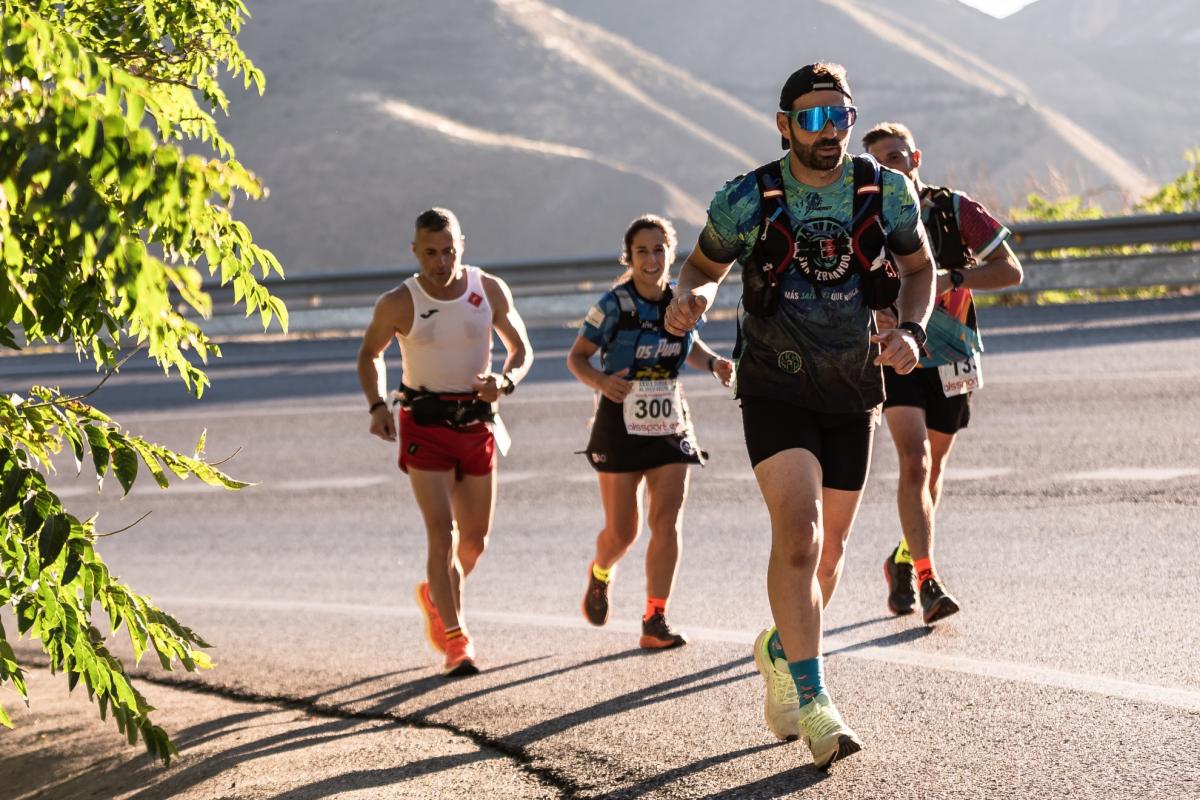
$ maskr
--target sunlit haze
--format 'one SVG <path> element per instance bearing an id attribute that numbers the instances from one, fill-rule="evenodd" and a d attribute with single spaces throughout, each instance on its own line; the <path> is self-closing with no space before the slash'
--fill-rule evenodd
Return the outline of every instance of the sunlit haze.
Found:
<path id="1" fill-rule="evenodd" d="M 995 17 L 1002 18 L 1012 14 L 1036 0 L 960 0 L 965 4 L 976 8 Z"/>

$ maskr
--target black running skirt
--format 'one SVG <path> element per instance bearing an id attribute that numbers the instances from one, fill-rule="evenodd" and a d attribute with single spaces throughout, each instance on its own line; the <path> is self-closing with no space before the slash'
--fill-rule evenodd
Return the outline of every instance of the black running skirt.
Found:
<path id="1" fill-rule="evenodd" d="M 686 409 L 684 413 L 686 425 L 684 434 L 663 436 L 630 435 L 625 428 L 622 405 L 601 396 L 593 422 L 589 441 L 585 452 L 592 467 L 599 472 L 638 472 L 673 463 L 704 464 L 709 455 L 699 448 Z"/>

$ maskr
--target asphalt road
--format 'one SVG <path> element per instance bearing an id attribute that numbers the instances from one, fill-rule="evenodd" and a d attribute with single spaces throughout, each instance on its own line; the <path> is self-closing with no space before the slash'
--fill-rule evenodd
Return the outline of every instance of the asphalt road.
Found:
<path id="1" fill-rule="evenodd" d="M 938 529 L 938 570 L 965 610 L 932 630 L 885 612 L 881 563 L 898 535 L 894 500 L 896 461 L 885 428 L 877 436 L 871 476 L 848 552 L 844 579 L 826 614 L 827 673 L 833 696 L 866 748 L 828 773 L 816 772 L 802 743 L 777 744 L 762 722 L 763 687 L 750 658 L 750 641 L 770 620 L 765 592 L 768 522 L 744 452 L 737 403 L 710 377 L 690 375 L 684 382 L 710 465 L 692 472 L 683 561 L 670 615 L 694 640 L 681 650 L 646 655 L 637 649 L 645 536 L 622 564 L 614 588 L 614 621 L 599 631 L 585 624 L 578 607 L 601 514 L 594 475 L 581 455 L 592 396 L 568 377 L 562 362 L 574 333 L 558 327 L 533 331 L 539 360 L 530 379 L 502 407 L 515 444 L 504 462 L 492 545 L 469 583 L 468 616 L 485 672 L 466 681 L 444 682 L 424 641 L 411 590 L 425 570 L 423 529 L 391 446 L 370 437 L 352 366 L 356 342 L 344 339 L 229 345 L 206 399 L 198 404 L 155 370 L 127 368 L 94 398 L 130 429 L 187 450 L 206 427 L 212 458 L 239 451 L 227 470 L 258 485 L 235 494 L 185 483 L 163 493 L 144 480 L 122 501 L 114 479 L 97 498 L 92 477 L 62 474 L 54 481 L 80 515 L 99 510 L 101 529 L 116 530 L 151 510 L 150 518 L 102 545 L 113 571 L 214 642 L 218 669 L 201 678 L 224 696 L 322 706 L 346 717 L 439 726 L 509 759 L 561 797 L 657 797 L 1200 797 L 1200 297 L 1165 301 L 985 311 L 985 387 L 975 398 L 973 421 L 953 453 Z M 0 362 L 5 390 L 39 380 L 77 389 L 95 381 L 60 355 Z M 727 351 L 734 335 L 729 323 L 713 322 L 704 337 Z"/>

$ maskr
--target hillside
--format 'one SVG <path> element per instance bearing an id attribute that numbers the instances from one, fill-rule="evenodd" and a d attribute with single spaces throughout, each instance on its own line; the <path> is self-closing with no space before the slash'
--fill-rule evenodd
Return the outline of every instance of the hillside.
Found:
<path id="1" fill-rule="evenodd" d="M 655 211 L 676 219 L 687 246 L 701 223 L 710 194 L 725 180 L 781 153 L 771 120 L 782 78 L 803 61 L 827 57 L 847 64 L 862 117 L 859 133 L 877 119 L 904 119 L 912 125 L 927 156 L 926 178 L 962 184 L 1002 209 L 1032 188 L 1053 185 L 1058 173 L 1072 190 L 1118 185 L 1113 199 L 1177 172 L 1180 148 L 1157 133 L 1153 151 L 1137 114 L 1124 119 L 1121 108 L 1146 108 L 1145 93 L 1107 76 L 1080 47 L 1048 47 L 1016 22 L 1036 8 L 1064 0 L 1043 0 L 1011 20 L 997 21 L 951 0 L 909 0 L 902 20 L 883 0 L 808 0 L 801 21 L 780 17 L 778 3 L 744 0 L 735 14 L 718 0 L 604 1 L 456 0 L 440 3 L 352 0 L 335 5 L 321 0 L 252 0 L 242 46 L 269 78 L 265 97 L 233 95 L 232 118 L 224 125 L 244 164 L 262 176 L 272 191 L 266 202 L 239 205 L 238 212 L 292 274 L 335 269 L 379 268 L 410 263 L 411 220 L 425 207 L 442 203 L 460 212 L 472 261 L 538 260 L 616 251 L 623 225 L 638 212 Z M 1191 104 L 1169 112 L 1184 119 L 1198 115 Z"/>

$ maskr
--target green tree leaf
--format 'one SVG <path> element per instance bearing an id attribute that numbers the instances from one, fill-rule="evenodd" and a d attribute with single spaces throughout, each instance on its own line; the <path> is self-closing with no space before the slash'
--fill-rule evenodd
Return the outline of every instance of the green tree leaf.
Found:
<path id="1" fill-rule="evenodd" d="M 0 348 L 63 343 L 113 378 L 132 344 L 199 397 L 210 383 L 202 367 L 221 352 L 198 325 L 213 309 L 201 283 L 202 268 L 236 287 L 237 304 L 286 330 L 287 308 L 261 284 L 257 275 L 283 274 L 275 256 L 255 244 L 248 228 L 230 214 L 237 195 L 256 200 L 265 193 L 258 179 L 239 163 L 212 116 L 230 105 L 217 78 L 223 71 L 263 89 L 263 77 L 236 43 L 247 12 L 243 0 L 209 0 L 180 4 L 94 0 L 46 3 L 35 0 L 6 0 L 0 30 Z M 128 495 L 142 460 L 160 486 L 167 486 L 168 472 L 231 488 L 246 486 L 205 461 L 203 437 L 190 458 L 122 429 L 102 411 L 53 389 L 33 387 L 28 399 L 0 393 L 0 604 L 13 612 L 19 633 L 37 638 L 54 672 L 67 672 L 69 689 L 82 682 L 103 720 L 111 712 L 120 732 L 168 764 L 176 749 L 149 717 L 153 710 L 136 691 L 90 618 L 96 603 L 113 631 L 125 626 L 137 656 L 154 648 L 169 669 L 177 662 L 187 670 L 210 667 L 204 639 L 112 576 L 96 549 L 95 516 L 80 523 L 47 486 L 45 476 L 66 447 L 79 468 L 88 449 L 99 482 L 112 470 Z M 0 627 L 0 685 L 10 684 L 24 695 L 22 673 Z"/>
<path id="2" fill-rule="evenodd" d="M 132 487 L 136 479 L 138 471 L 138 460 L 136 452 L 119 434 L 113 434 L 109 440 L 113 447 L 111 454 L 114 472 L 126 496 Z"/>
<path id="3" fill-rule="evenodd" d="M 41 568 L 44 569 L 56 560 L 61 552 L 71 530 L 71 522 L 67 515 L 62 513 L 56 513 L 47 519 L 39 535 L 38 546 Z"/>

